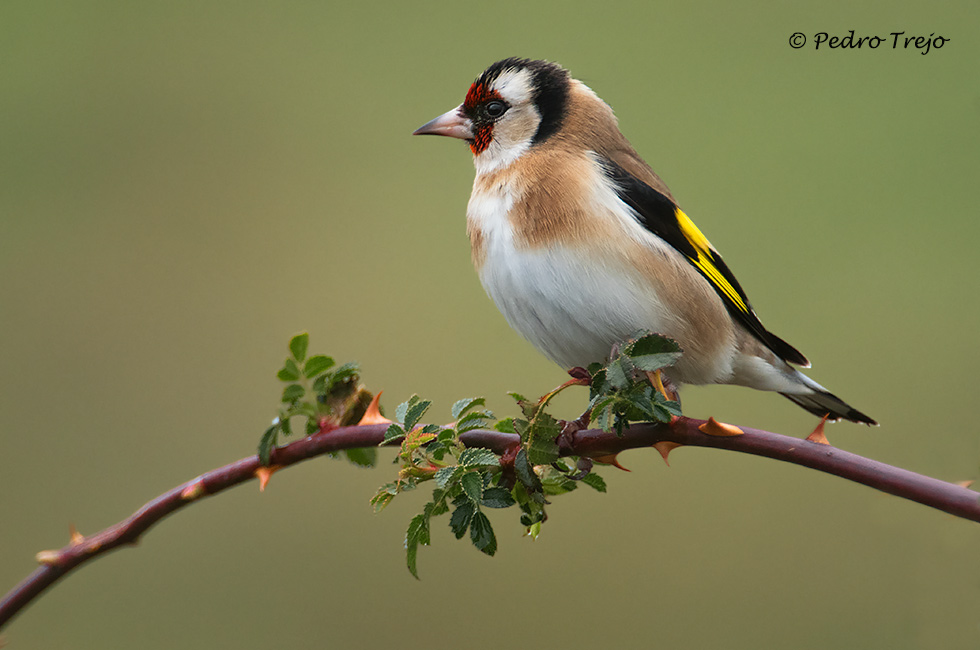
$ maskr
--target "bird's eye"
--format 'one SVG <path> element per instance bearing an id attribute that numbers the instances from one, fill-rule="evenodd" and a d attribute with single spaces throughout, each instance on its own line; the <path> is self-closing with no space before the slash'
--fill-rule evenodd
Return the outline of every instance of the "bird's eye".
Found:
<path id="1" fill-rule="evenodd" d="M 506 111 L 508 107 L 504 102 L 494 100 L 487 103 L 485 109 L 488 116 L 495 119 L 503 115 Z"/>

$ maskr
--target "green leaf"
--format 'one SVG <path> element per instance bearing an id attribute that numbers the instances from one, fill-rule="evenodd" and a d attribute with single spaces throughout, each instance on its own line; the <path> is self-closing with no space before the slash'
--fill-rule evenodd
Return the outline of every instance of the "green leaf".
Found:
<path id="1" fill-rule="evenodd" d="M 419 544 L 428 545 L 429 543 L 428 519 L 424 513 L 414 516 L 407 529 L 405 542 L 407 553 L 407 566 L 409 570 L 416 579 L 419 578 L 416 565 L 417 551 Z"/>
<path id="2" fill-rule="evenodd" d="M 459 454 L 459 464 L 467 468 L 480 467 L 495 467 L 499 466 L 499 457 L 493 451 L 483 448 L 468 448 Z"/>
<path id="3" fill-rule="evenodd" d="M 533 465 L 547 465 L 553 462 L 559 458 L 559 448 L 552 438 L 541 437 L 530 440 L 527 448 L 529 462 Z"/>
<path id="4" fill-rule="evenodd" d="M 450 466 L 444 467 L 436 471 L 434 479 L 438 488 L 446 488 L 454 479 L 458 471 L 462 471 L 459 466 Z"/>
<path id="5" fill-rule="evenodd" d="M 357 362 L 348 362 L 338 367 L 339 368 L 333 372 L 332 386 L 357 377 L 360 371 L 359 366 Z"/>
<path id="6" fill-rule="evenodd" d="M 594 473 L 590 473 L 581 479 L 581 482 L 591 487 L 600 492 L 604 493 L 607 491 L 605 482 L 603 478 L 597 474 Z"/>
<path id="7" fill-rule="evenodd" d="M 508 508 L 516 503 L 508 489 L 501 487 L 492 487 L 484 490 L 483 495 L 482 505 L 491 508 Z"/>
<path id="8" fill-rule="evenodd" d="M 528 442 L 527 446 L 529 462 L 533 465 L 547 465 L 559 458 L 559 448 L 555 441 L 556 437 L 561 433 L 557 421 L 549 414 L 545 412 L 540 412 L 532 423 L 528 435 Z"/>
<path id="9" fill-rule="evenodd" d="M 542 521 L 540 521 L 529 524 L 527 530 L 527 535 L 531 537 L 533 540 L 537 540 L 540 534 Z"/>
<path id="10" fill-rule="evenodd" d="M 560 495 L 577 489 L 577 483 L 549 467 L 542 478 L 543 493 L 547 495 Z"/>
<path id="11" fill-rule="evenodd" d="M 493 556 L 497 549 L 496 540 L 492 526 L 486 515 L 478 511 L 473 516 L 470 526 L 471 541 L 477 548 L 488 555 Z"/>
<path id="12" fill-rule="evenodd" d="M 312 378 L 327 370 L 334 365 L 334 360 L 330 357 L 322 355 L 317 355 L 309 358 L 305 363 L 303 369 L 303 374 L 308 378 Z"/>
<path id="13" fill-rule="evenodd" d="M 327 373 L 316 378 L 313 384 L 313 391 L 318 395 L 325 395 L 328 391 L 328 383 L 332 382 L 332 377 Z"/>
<path id="14" fill-rule="evenodd" d="M 444 490 L 440 489 L 436 489 L 433 491 L 432 504 L 431 502 L 432 507 L 429 513 L 430 517 L 439 516 L 449 511 L 449 508 Z"/>
<path id="15" fill-rule="evenodd" d="M 454 420 L 459 419 L 464 414 L 476 406 L 485 406 L 485 398 L 465 398 L 455 402 L 452 407 L 452 416 Z"/>
<path id="16" fill-rule="evenodd" d="M 536 404 L 531 402 L 524 396 L 515 392 L 509 392 L 508 394 L 515 400 L 521 409 L 524 416 L 529 419 L 533 418 L 537 410 Z"/>
<path id="17" fill-rule="evenodd" d="M 621 358 L 617 358 L 609 363 L 606 367 L 606 379 L 614 388 L 621 389 L 626 388 L 630 382 L 626 369 Z"/>
<path id="18" fill-rule="evenodd" d="M 527 488 L 528 492 L 540 492 L 542 488 L 540 480 L 529 463 L 526 450 L 522 448 L 516 455 L 514 467 L 516 476 L 521 483 Z"/>
<path id="19" fill-rule="evenodd" d="M 419 399 L 417 395 L 413 395 L 407 404 L 403 421 L 403 424 L 406 431 L 410 431 L 416 426 L 430 406 L 432 401 Z"/>
<path id="20" fill-rule="evenodd" d="M 658 392 L 654 394 L 655 407 L 664 410 L 668 416 L 666 419 L 660 419 L 664 422 L 670 422 L 670 416 L 674 416 L 678 417 L 682 416 L 681 406 L 679 402 L 666 399 L 665 397 Z"/>
<path id="21" fill-rule="evenodd" d="M 483 496 L 483 483 L 481 475 L 477 472 L 467 472 L 461 476 L 461 485 L 465 494 L 475 503 L 480 503 Z"/>
<path id="22" fill-rule="evenodd" d="M 387 483 L 379 488 L 376 494 L 370 501 L 373 507 L 374 512 L 377 513 L 384 509 L 394 498 L 398 493 L 398 485 L 395 483 Z"/>
<path id="23" fill-rule="evenodd" d="M 281 401 L 285 403 L 297 401 L 305 395 L 305 388 L 298 384 L 290 384 L 284 389 Z"/>
<path id="24" fill-rule="evenodd" d="M 396 439 L 404 437 L 406 435 L 404 429 L 397 424 L 393 423 L 390 424 L 385 433 L 382 445 L 386 444 Z"/>
<path id="25" fill-rule="evenodd" d="M 377 448 L 354 448 L 345 450 L 346 455 L 349 461 L 358 466 L 367 468 L 374 467 L 377 461 Z"/>
<path id="26" fill-rule="evenodd" d="M 497 431 L 505 433 L 517 433 L 517 432 L 514 426 L 514 418 L 506 418 L 499 421 L 495 424 L 493 428 Z"/>
<path id="27" fill-rule="evenodd" d="M 593 407 L 590 416 L 591 422 L 596 424 L 602 431 L 610 432 L 612 427 L 613 407 L 616 401 L 612 396 L 601 400 Z"/>
<path id="28" fill-rule="evenodd" d="M 297 381 L 300 377 L 300 372 L 295 362 L 291 359 L 286 359 L 283 367 L 278 371 L 277 376 L 280 380 L 287 382 Z"/>
<path id="29" fill-rule="evenodd" d="M 456 429 L 460 434 L 474 429 L 485 427 L 493 417 L 493 413 L 489 411 L 472 411 L 457 420 Z"/>
<path id="30" fill-rule="evenodd" d="M 662 353 L 637 356 L 631 356 L 630 358 L 634 365 L 642 370 L 649 372 L 653 372 L 669 366 L 676 362 L 682 355 L 679 353 Z"/>
<path id="31" fill-rule="evenodd" d="M 290 340 L 289 347 L 292 355 L 295 360 L 301 362 L 305 359 L 308 347 L 309 339 L 309 334 L 305 332 L 295 336 Z"/>
<path id="32" fill-rule="evenodd" d="M 445 443 L 436 440 L 429 443 L 426 448 L 426 453 L 433 459 L 440 462 L 442 461 L 449 450 Z"/>
<path id="33" fill-rule="evenodd" d="M 475 506 L 472 502 L 468 501 L 456 507 L 451 516 L 449 524 L 457 539 L 461 539 L 465 534 L 475 511 Z"/>
<path id="34" fill-rule="evenodd" d="M 276 446 L 278 438 L 279 428 L 279 424 L 274 424 L 267 429 L 262 436 L 258 448 L 258 454 L 260 462 L 263 466 L 269 466 L 271 453 Z"/>
<path id="35" fill-rule="evenodd" d="M 663 336 L 646 331 L 635 334 L 636 338 L 625 346 L 628 355 L 634 359 L 644 356 L 663 354 L 680 356 L 682 349 L 674 340 Z"/>

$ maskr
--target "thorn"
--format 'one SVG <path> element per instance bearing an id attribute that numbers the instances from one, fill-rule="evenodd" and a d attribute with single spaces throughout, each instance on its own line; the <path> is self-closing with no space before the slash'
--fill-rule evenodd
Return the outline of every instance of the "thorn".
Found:
<path id="1" fill-rule="evenodd" d="M 614 466 L 621 470 L 629 472 L 630 470 L 624 467 L 617 461 L 618 453 L 597 457 L 592 457 L 592 460 L 601 464 L 605 464 Z"/>
<path id="2" fill-rule="evenodd" d="M 202 480 L 197 479 L 185 487 L 180 494 L 181 498 L 186 501 L 193 501 L 207 494 Z"/>
<path id="3" fill-rule="evenodd" d="M 265 467 L 260 467 L 255 470 L 255 475 L 259 482 L 260 491 L 264 492 L 266 487 L 267 486 L 272 475 L 277 471 L 283 467 L 279 465 L 272 465 Z"/>
<path id="4" fill-rule="evenodd" d="M 713 436 L 724 437 L 743 435 L 744 431 L 735 425 L 719 422 L 712 417 L 709 417 L 708 421 L 699 426 L 699 430 L 703 433 Z"/>
<path id="5" fill-rule="evenodd" d="M 70 543 L 73 547 L 81 544 L 85 541 L 85 537 L 77 530 L 73 523 L 69 523 L 70 539 Z"/>
<path id="6" fill-rule="evenodd" d="M 366 411 L 358 423 L 358 425 L 381 424 L 391 424 L 392 420 L 385 418 L 380 411 L 380 397 L 383 391 L 379 391 L 372 399 Z"/>
<path id="7" fill-rule="evenodd" d="M 58 551 L 50 550 L 45 550 L 37 553 L 35 556 L 37 562 L 43 565 L 51 566 L 57 564 L 60 558 L 60 554 Z"/>
<path id="8" fill-rule="evenodd" d="M 968 480 L 964 480 L 955 482 L 955 484 L 961 487 L 966 488 L 968 488 L 976 481 L 972 479 Z"/>
<path id="9" fill-rule="evenodd" d="M 824 433 L 824 426 L 827 420 L 829 414 L 824 416 L 809 436 L 805 439 L 810 442 L 827 445 L 830 445 L 829 441 Z"/>
<path id="10" fill-rule="evenodd" d="M 661 441 L 652 445 L 661 455 L 667 466 L 669 467 L 668 455 L 672 450 L 682 446 L 682 444 L 670 441 Z"/>

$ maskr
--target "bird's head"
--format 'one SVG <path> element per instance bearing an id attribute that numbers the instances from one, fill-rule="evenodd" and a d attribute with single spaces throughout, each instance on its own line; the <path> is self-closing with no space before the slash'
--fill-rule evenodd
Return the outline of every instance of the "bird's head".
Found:
<path id="1" fill-rule="evenodd" d="M 567 71 L 558 65 L 547 61 L 509 58 L 490 65 L 471 85 L 462 104 L 418 128 L 413 134 L 442 135 L 466 140 L 473 152 L 478 169 L 487 171 L 507 166 L 531 147 L 547 140 L 558 132 L 566 115 L 571 80 Z"/>

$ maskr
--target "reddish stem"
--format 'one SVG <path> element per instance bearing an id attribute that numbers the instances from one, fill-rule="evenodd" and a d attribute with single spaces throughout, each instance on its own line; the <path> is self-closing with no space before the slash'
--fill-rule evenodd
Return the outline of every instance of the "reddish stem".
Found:
<path id="1" fill-rule="evenodd" d="M 665 441 L 686 445 L 718 448 L 772 458 L 822 471 L 980 523 L 980 495 L 963 487 L 874 461 L 830 446 L 754 429 L 742 428 L 745 434 L 727 437 L 707 435 L 698 429 L 705 421 L 681 417 L 670 424 L 635 424 L 621 436 L 597 430 L 580 430 L 565 437 L 562 454 L 598 458 L 612 456 L 626 449 L 646 447 Z M 143 533 L 166 516 L 199 499 L 253 479 L 261 466 L 257 456 L 251 456 L 201 475 L 153 499 L 125 520 L 100 532 L 77 540 L 57 551 L 41 552 L 38 558 L 42 565 L 0 600 L 0 627 L 68 572 L 86 562 L 123 545 L 135 544 Z M 283 468 L 325 453 L 354 448 L 376 446 L 382 442 L 388 424 L 370 424 L 338 428 L 298 440 L 273 451 L 271 461 L 274 468 Z M 520 443 L 518 435 L 482 430 L 464 433 L 460 438 L 466 446 L 487 448 L 505 457 L 511 457 Z"/>

